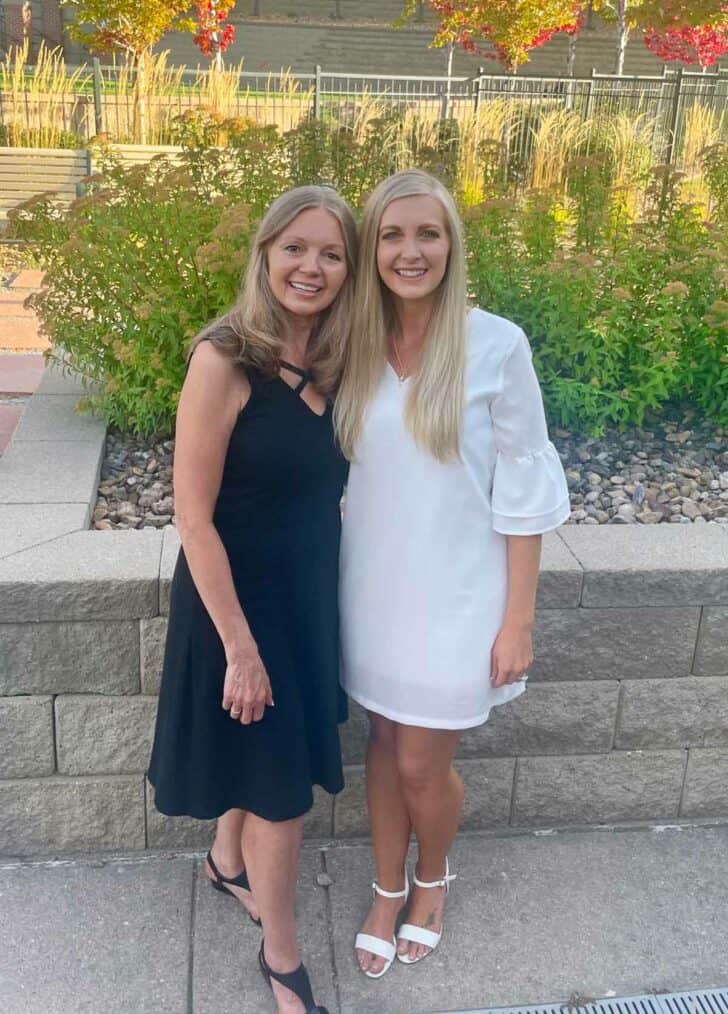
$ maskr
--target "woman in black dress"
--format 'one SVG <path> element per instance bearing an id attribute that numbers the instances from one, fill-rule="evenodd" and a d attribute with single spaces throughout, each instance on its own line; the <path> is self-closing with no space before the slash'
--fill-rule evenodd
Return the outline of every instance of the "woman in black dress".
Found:
<path id="1" fill-rule="evenodd" d="M 206 328 L 193 343 L 177 416 L 174 480 L 177 522 L 182 544 L 172 586 L 164 670 L 149 775 L 161 813 L 218 819 L 216 836 L 205 865 L 212 885 L 237 897 L 266 933 L 259 960 L 282 1014 L 325 1010 L 315 1006 L 296 941 L 294 897 L 303 815 L 312 807 L 314 783 L 335 794 L 344 787 L 337 724 L 346 718 L 345 698 L 339 687 L 337 590 L 340 501 L 347 467 L 333 436 L 329 396 L 338 378 L 342 346 L 347 337 L 356 253 L 356 226 L 348 206 L 332 189 L 312 186 L 294 189 L 275 201 L 262 220 L 252 248 L 243 290 L 233 310 Z"/>

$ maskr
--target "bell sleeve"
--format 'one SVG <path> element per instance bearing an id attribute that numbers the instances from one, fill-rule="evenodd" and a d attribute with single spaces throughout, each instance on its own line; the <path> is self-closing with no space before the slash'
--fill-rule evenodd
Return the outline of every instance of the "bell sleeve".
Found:
<path id="1" fill-rule="evenodd" d="M 497 393 L 491 402 L 491 416 L 497 453 L 492 484 L 492 513 L 494 530 L 504 535 L 528 535 L 541 534 L 560 526 L 570 515 L 570 502 L 565 474 L 557 450 L 549 440 L 540 387 L 533 367 L 530 345 L 521 331 L 515 343 L 503 362 Z"/>

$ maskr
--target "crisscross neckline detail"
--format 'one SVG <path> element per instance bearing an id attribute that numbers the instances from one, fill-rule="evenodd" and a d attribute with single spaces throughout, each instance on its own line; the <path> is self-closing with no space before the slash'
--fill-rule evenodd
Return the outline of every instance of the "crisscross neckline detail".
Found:
<path id="1" fill-rule="evenodd" d="M 302 397 L 302 393 L 307 384 L 313 380 L 313 376 L 311 372 L 305 369 L 281 359 L 280 358 L 279 363 L 280 368 L 290 371 L 301 378 L 300 382 L 294 387 L 289 384 L 279 375 L 279 379 L 296 395 L 303 404 L 307 411 L 318 418 L 322 418 L 326 415 L 327 407 L 325 402 L 323 411 L 319 413 Z"/>

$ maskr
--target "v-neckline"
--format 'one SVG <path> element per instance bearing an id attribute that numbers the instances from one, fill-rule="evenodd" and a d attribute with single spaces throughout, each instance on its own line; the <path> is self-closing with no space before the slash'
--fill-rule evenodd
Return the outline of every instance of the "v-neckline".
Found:
<path id="1" fill-rule="evenodd" d="M 324 407 L 321 413 L 316 412 L 301 396 L 301 392 L 297 392 L 295 388 L 291 385 L 282 377 L 280 373 L 276 373 L 276 378 L 285 386 L 308 413 L 316 418 L 321 419 L 325 417 L 328 409 L 328 402 L 324 401 Z"/>
<path id="2" fill-rule="evenodd" d="M 398 387 L 403 388 L 413 377 L 412 373 L 401 379 L 387 357 L 386 361 L 386 366 L 390 372 Z"/>

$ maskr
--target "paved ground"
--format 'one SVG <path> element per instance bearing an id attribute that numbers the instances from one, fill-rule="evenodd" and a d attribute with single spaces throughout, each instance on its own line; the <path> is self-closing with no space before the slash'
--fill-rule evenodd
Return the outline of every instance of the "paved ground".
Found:
<path id="1" fill-rule="evenodd" d="M 40 285 L 41 272 L 24 269 L 14 277 L 7 288 L 0 290 L 0 457 L 9 444 L 27 401 L 37 387 L 45 366 L 42 353 L 48 346 L 48 341 L 39 334 L 37 319 L 33 311 L 25 308 L 23 304 L 28 295 Z"/>
<path id="2" fill-rule="evenodd" d="M 369 898 L 370 854 L 367 845 L 306 846 L 300 882 L 299 913 L 304 950 L 320 1001 L 334 1014 L 403 1014 L 471 1010 L 497 1006 L 728 986 L 728 826 L 461 837 L 451 859 L 459 875 L 449 901 L 446 933 L 438 952 L 415 969 L 398 964 L 378 983 L 364 978 L 355 968 L 350 945 Z M 0 865 L 0 1011 L 9 1014 L 263 1014 L 274 1009 L 255 965 L 259 933 L 233 900 L 210 890 L 198 855 Z"/>

